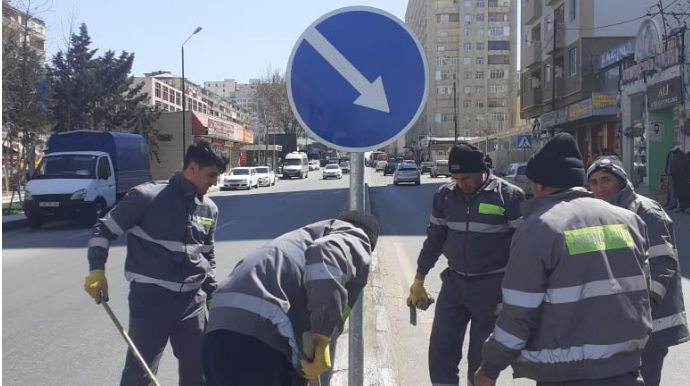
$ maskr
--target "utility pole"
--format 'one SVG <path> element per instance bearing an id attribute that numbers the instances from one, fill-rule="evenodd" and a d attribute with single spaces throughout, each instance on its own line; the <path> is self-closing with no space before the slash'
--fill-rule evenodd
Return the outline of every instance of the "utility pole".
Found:
<path id="1" fill-rule="evenodd" d="M 458 142 L 458 132 L 457 113 L 457 109 L 456 88 L 456 81 L 454 81 L 453 84 L 453 91 L 454 111 L 454 121 L 455 139 L 455 143 L 457 146 Z"/>
<path id="2" fill-rule="evenodd" d="M 554 20 L 552 21 L 553 29 L 552 55 L 552 66 L 551 73 L 552 89 L 552 93 L 551 102 L 552 112 L 556 113 L 556 93 L 557 89 L 556 84 L 556 60 L 557 38 L 557 31 L 556 12 L 554 12 Z M 556 127 L 552 127 L 552 136 L 553 136 L 555 128 Z"/>

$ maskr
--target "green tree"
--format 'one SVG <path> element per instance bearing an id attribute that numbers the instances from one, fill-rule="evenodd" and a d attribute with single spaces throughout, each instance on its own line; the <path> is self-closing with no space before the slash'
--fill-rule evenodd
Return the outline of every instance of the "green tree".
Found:
<path id="1" fill-rule="evenodd" d="M 81 24 L 78 34 L 72 34 L 66 54 L 60 50 L 53 58 L 50 73 L 54 117 L 57 123 L 54 130 L 58 132 L 78 130 L 116 131 L 137 133 L 145 137 L 150 152 L 150 156 L 160 162 L 158 155 L 158 141 L 160 133 L 157 123 L 160 111 L 148 105 L 148 94 L 142 91 L 143 83 L 135 84 L 134 79 L 130 74 L 135 54 L 124 51 L 117 55 L 113 50 L 108 50 L 101 56 L 96 56 L 98 50 L 90 48 L 91 42 L 86 24 Z"/>

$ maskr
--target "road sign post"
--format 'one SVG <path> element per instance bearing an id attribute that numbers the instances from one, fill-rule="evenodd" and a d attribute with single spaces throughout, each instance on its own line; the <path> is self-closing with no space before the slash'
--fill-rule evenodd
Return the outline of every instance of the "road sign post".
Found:
<path id="1" fill-rule="evenodd" d="M 359 6 L 338 9 L 319 18 L 306 29 L 296 43 L 290 55 L 286 74 L 287 92 L 290 105 L 299 123 L 314 138 L 336 150 L 351 152 L 350 210 L 365 210 L 363 152 L 382 148 L 403 135 L 418 119 L 426 103 L 428 84 L 428 68 L 425 52 L 415 35 L 403 22 L 387 12 L 375 8 Z M 363 386 L 363 301 L 361 297 L 354 305 L 349 317 L 349 352 L 348 385 Z"/>

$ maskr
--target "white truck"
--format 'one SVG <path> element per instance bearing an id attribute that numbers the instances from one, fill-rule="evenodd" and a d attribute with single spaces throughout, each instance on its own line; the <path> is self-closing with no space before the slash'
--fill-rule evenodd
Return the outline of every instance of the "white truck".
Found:
<path id="1" fill-rule="evenodd" d="M 306 153 L 302 152 L 291 152 L 286 155 L 283 162 L 282 173 L 282 179 L 288 179 L 292 177 L 298 177 L 301 179 L 308 177 L 309 167 L 308 163 L 309 161 Z"/>

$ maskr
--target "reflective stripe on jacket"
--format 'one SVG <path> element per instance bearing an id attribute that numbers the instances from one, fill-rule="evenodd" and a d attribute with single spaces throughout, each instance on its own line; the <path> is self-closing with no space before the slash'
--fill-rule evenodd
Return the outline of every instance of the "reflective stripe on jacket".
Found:
<path id="1" fill-rule="evenodd" d="M 493 333 L 483 347 L 484 368 L 491 377 L 512 363 L 515 377 L 525 377 L 545 382 L 608 378 L 639 368 L 642 349 L 651 331 L 651 320 L 646 270 L 647 232 L 644 222 L 635 214 L 591 197 L 584 189 L 574 188 L 547 196 L 535 198 L 522 204 L 524 220 L 513 237 L 511 256 L 503 281 L 503 305 Z"/>
<path id="2" fill-rule="evenodd" d="M 359 296 L 367 282 L 371 255 L 371 249 L 366 233 L 347 222 L 336 220 L 327 220 L 315 223 L 283 235 L 252 252 L 240 261 L 229 276 L 221 283 L 211 305 L 211 311 L 206 331 L 227 330 L 253 337 L 282 352 L 297 366 L 304 332 L 311 332 L 335 338 L 341 333 L 350 309 Z"/>
<path id="3" fill-rule="evenodd" d="M 657 202 L 646 197 L 637 194 L 629 181 L 627 186 L 607 200 L 613 204 L 629 210 L 639 215 L 648 227 L 650 247 L 648 256 L 651 275 L 650 297 L 652 302 L 653 331 L 645 349 L 658 349 L 673 346 L 690 340 L 683 294 L 681 275 L 672 221 Z"/>
<path id="4" fill-rule="evenodd" d="M 466 197 L 457 187 L 454 181 L 440 187 L 434 194 L 430 221 L 427 230 L 427 237 L 417 260 L 417 272 L 426 275 L 442 254 L 448 259 L 448 266 L 454 271 L 465 276 L 474 276 L 502 272 L 508 261 L 511 238 L 515 229 L 521 221 L 519 204 L 525 200 L 524 193 L 521 189 L 489 173 L 485 183 L 474 196 Z"/>
<path id="5" fill-rule="evenodd" d="M 122 200 L 105 216 L 97 222 L 88 245 L 88 257 L 90 269 L 104 269 L 108 254 L 110 242 L 127 231 L 127 255 L 125 263 L 125 276 L 127 280 L 157 285 L 172 291 L 185 292 L 197 290 L 201 287 L 211 297 L 217 285 L 215 278 L 216 265 L 213 244 L 218 212 L 217 207 L 208 197 L 196 195 L 193 186 L 177 172 L 166 184 L 145 183 L 137 186 L 128 192 Z"/>

